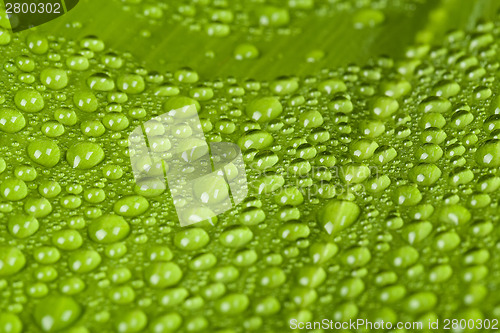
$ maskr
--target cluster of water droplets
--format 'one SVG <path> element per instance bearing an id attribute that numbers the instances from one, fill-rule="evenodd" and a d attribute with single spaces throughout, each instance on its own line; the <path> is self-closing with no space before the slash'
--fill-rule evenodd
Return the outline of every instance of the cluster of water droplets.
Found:
<path id="1" fill-rule="evenodd" d="M 325 318 L 341 321 L 359 318 L 389 321 L 423 320 L 438 318 L 491 318 L 500 315 L 500 300 L 493 291 L 498 288 L 498 205 L 500 181 L 500 99 L 497 88 L 499 24 L 483 21 L 472 32 L 452 31 L 442 47 L 424 45 L 411 48 L 401 62 L 383 56 L 362 67 L 353 65 L 300 77 L 280 77 L 270 82 L 229 78 L 205 80 L 189 67 L 166 73 L 147 71 L 126 54 L 109 51 L 98 37 L 90 36 L 77 41 L 30 33 L 22 41 L 2 29 L 0 36 L 2 56 L 0 108 L 0 329 L 6 332 L 57 331 L 76 333 L 105 331 L 128 332 L 273 332 L 285 330 L 291 317 L 303 321 Z M 142 188 L 135 183 L 128 153 L 130 132 L 151 118 L 187 105 L 195 105 L 208 142 L 237 141 L 247 165 L 249 197 L 234 210 L 190 227 L 180 227 L 169 191 Z M 200 182 L 194 193 L 207 201 L 227 190 L 225 182 Z M 162 123 L 148 123 L 144 132 L 162 136 Z M 168 140 L 157 143 L 168 157 Z M 178 127 L 178 134 L 189 136 L 188 129 Z"/>
<path id="2" fill-rule="evenodd" d="M 150 36 L 152 31 L 163 22 L 175 23 L 186 27 L 191 31 L 201 32 L 208 36 L 219 38 L 227 37 L 236 32 L 244 32 L 249 38 L 249 42 L 240 44 L 234 51 L 237 59 L 258 57 L 258 50 L 251 40 L 264 38 L 265 39 L 272 35 L 297 35 L 311 16 L 334 19 L 341 13 L 353 12 L 353 25 L 357 28 L 373 28 L 385 21 L 385 13 L 388 8 L 409 12 L 413 11 L 421 4 L 421 0 L 371 0 L 353 1 L 341 0 L 337 1 L 319 0 L 254 1 L 220 1 L 200 0 L 184 1 L 122 0 L 121 7 L 124 11 L 133 13 L 138 18 L 148 23 L 147 28 L 141 30 L 141 35 L 145 37 Z"/>

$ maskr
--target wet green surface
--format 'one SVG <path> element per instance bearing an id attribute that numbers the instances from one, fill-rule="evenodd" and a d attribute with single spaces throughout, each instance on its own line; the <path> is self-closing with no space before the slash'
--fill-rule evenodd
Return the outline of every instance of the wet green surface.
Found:
<path id="1" fill-rule="evenodd" d="M 498 240 L 500 169 L 500 99 L 498 95 L 498 54 L 500 29 L 494 1 L 381 1 L 365 2 L 292 0 L 265 4 L 199 0 L 190 4 L 128 1 L 84 1 L 63 17 L 30 31 L 12 34 L 3 15 L 0 20 L 0 84 L 0 332 L 287 332 L 291 318 L 302 321 L 365 319 L 392 323 L 441 319 L 473 319 L 478 330 L 480 320 L 500 317 Z M 170 192 L 163 187 L 145 188 L 135 183 L 129 156 L 129 136 L 139 125 L 148 135 L 149 143 L 168 160 L 170 147 L 161 122 L 145 122 L 166 112 L 192 104 L 197 111 L 208 142 L 232 141 L 240 146 L 247 167 L 248 197 L 234 209 L 204 222 L 181 228 Z M 229 195 L 220 175 L 195 181 L 192 192 L 200 202 L 218 202 Z M 163 174 L 161 163 L 144 159 L 133 167 Z M 192 219 L 203 219 L 211 214 L 202 208 L 190 211 Z M 189 140 L 188 125 L 175 127 L 175 134 Z"/>

